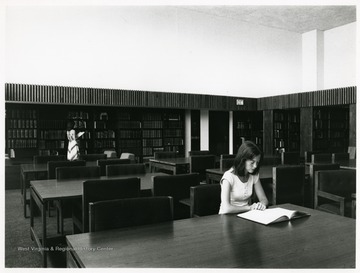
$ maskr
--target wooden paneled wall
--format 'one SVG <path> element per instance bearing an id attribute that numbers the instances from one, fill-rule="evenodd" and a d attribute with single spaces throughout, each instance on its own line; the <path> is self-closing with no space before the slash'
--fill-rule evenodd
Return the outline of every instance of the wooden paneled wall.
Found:
<path id="1" fill-rule="evenodd" d="M 5 87 L 5 102 L 56 104 L 73 105 L 73 104 L 105 106 L 122 106 L 126 107 L 130 106 L 141 107 L 167 108 L 190 109 L 228 110 L 256 110 L 257 106 L 257 99 L 252 98 L 234 97 L 209 95 L 163 92 L 156 92 L 132 90 L 108 89 L 52 86 L 21 84 L 7 83 Z M 237 105 L 238 100 L 242 100 L 243 105 Z"/>
<path id="2" fill-rule="evenodd" d="M 257 104 L 258 104 L 257 109 L 260 110 L 281 109 L 292 108 L 300 108 L 305 107 L 334 105 L 349 104 L 356 104 L 356 86 L 351 86 L 353 87 L 348 87 L 324 90 L 283 95 L 267 97 L 259 98 Z"/>

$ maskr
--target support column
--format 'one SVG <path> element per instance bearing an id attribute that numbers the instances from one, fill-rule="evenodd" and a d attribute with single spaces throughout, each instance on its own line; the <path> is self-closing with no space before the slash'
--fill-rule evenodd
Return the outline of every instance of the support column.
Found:
<path id="1" fill-rule="evenodd" d="M 184 156 L 187 157 L 188 157 L 188 152 L 191 151 L 191 110 L 185 110 L 185 134 L 184 138 L 185 144 L 185 152 Z"/>
<path id="2" fill-rule="evenodd" d="M 229 154 L 233 154 L 233 111 L 229 111 Z"/>
<path id="3" fill-rule="evenodd" d="M 209 111 L 207 110 L 200 110 L 200 150 L 209 150 Z"/>

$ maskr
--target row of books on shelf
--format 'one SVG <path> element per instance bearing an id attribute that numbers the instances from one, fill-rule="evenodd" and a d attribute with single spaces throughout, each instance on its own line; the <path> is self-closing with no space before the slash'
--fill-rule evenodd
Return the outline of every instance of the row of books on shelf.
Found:
<path id="1" fill-rule="evenodd" d="M 88 112 L 80 111 L 69 111 L 67 117 L 69 119 L 89 119 L 89 114 Z"/>
<path id="2" fill-rule="evenodd" d="M 117 133 L 117 137 L 120 138 L 141 138 L 142 136 L 141 131 L 139 130 L 119 130 Z"/>
<path id="3" fill-rule="evenodd" d="M 179 129 L 172 129 L 170 130 L 164 130 L 163 132 L 163 136 L 166 137 L 182 137 L 183 133 L 183 130 Z"/>
<path id="4" fill-rule="evenodd" d="M 7 130 L 7 136 L 9 139 L 16 138 L 37 138 L 37 130 L 35 129 L 11 129 Z"/>
<path id="5" fill-rule="evenodd" d="M 94 142 L 94 148 L 115 148 L 116 144 L 115 145 L 115 140 L 97 140 L 95 141 Z"/>
<path id="6" fill-rule="evenodd" d="M 15 128 L 13 129 L 20 128 L 37 128 L 37 120 L 35 119 L 9 119 L 8 122 L 8 128 Z"/>
<path id="7" fill-rule="evenodd" d="M 155 147 L 163 146 L 163 139 L 159 138 L 161 139 L 156 138 L 152 138 L 150 139 L 142 139 L 142 143 L 144 147 L 154 146 Z"/>
<path id="8" fill-rule="evenodd" d="M 97 120 L 107 121 L 109 118 L 108 113 L 104 112 L 100 112 L 102 113 L 94 113 L 94 119 Z"/>
<path id="9" fill-rule="evenodd" d="M 35 139 L 10 139 L 12 140 L 8 140 L 8 148 L 37 148 L 37 140 Z"/>
<path id="10" fill-rule="evenodd" d="M 162 147 L 154 147 L 156 148 L 148 147 L 143 147 L 142 151 L 142 155 L 145 156 L 151 156 L 155 153 L 153 152 L 164 151 L 164 148 Z"/>
<path id="11" fill-rule="evenodd" d="M 108 130 L 106 131 L 101 131 L 95 132 L 95 138 L 99 139 L 100 138 L 115 138 L 115 132 L 112 130 Z"/>
<path id="12" fill-rule="evenodd" d="M 141 141 L 140 139 L 127 139 L 129 140 L 125 139 L 127 140 L 119 140 L 118 143 L 120 147 L 140 147 L 142 142 Z"/>
<path id="13" fill-rule="evenodd" d="M 145 138 L 161 138 L 162 136 L 162 131 L 158 130 L 143 130 L 142 133 L 142 137 Z"/>
<path id="14" fill-rule="evenodd" d="M 156 120 L 150 121 L 145 120 L 145 121 L 142 122 L 142 127 L 145 128 L 159 128 L 159 129 L 163 128 L 163 121 Z"/>
<path id="15" fill-rule="evenodd" d="M 37 117 L 37 111 L 32 109 L 9 109 L 11 110 L 7 110 L 6 113 L 7 118 L 14 119 L 36 119 Z"/>
<path id="16" fill-rule="evenodd" d="M 183 139 L 179 138 L 164 138 L 164 144 L 167 145 L 184 145 L 184 143 Z"/>
<path id="17" fill-rule="evenodd" d="M 139 121 L 123 120 L 118 120 L 116 124 L 117 128 L 131 128 L 136 129 L 136 128 L 140 129 L 141 127 L 141 122 Z"/>
<path id="18" fill-rule="evenodd" d="M 161 121 L 163 118 L 161 113 L 146 113 L 148 114 L 143 114 L 142 116 L 142 120 L 147 121 Z"/>
<path id="19" fill-rule="evenodd" d="M 61 129 L 65 130 L 66 126 L 66 120 L 38 120 L 39 128 L 50 129 L 48 128 L 55 129 Z"/>
<path id="20" fill-rule="evenodd" d="M 94 129 L 107 129 L 108 124 L 107 123 L 109 122 L 103 121 L 94 121 L 93 124 Z"/>
<path id="21" fill-rule="evenodd" d="M 67 137 L 66 132 L 63 130 L 39 130 L 39 138 L 42 139 L 66 139 Z"/>
<path id="22" fill-rule="evenodd" d="M 65 141 L 59 141 L 61 140 L 55 141 L 48 141 L 42 140 L 40 141 L 39 142 L 39 149 L 65 149 Z"/>
<path id="23" fill-rule="evenodd" d="M 176 121 L 170 120 L 168 121 L 164 121 L 164 128 L 183 128 L 183 122 L 181 121 Z"/>

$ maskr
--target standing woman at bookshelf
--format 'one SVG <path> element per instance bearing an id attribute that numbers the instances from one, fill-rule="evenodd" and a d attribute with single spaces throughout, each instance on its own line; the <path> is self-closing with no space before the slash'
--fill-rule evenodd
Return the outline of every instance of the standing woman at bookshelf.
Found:
<path id="1" fill-rule="evenodd" d="M 234 161 L 232 168 L 225 172 L 220 182 L 221 186 L 221 202 L 219 214 L 239 213 L 251 210 L 265 210 L 268 204 L 268 202 L 259 178 L 259 165 L 261 158 L 261 151 L 252 141 L 244 141 L 242 145 L 240 146 Z M 251 204 L 251 197 L 254 189 L 259 202 Z"/>

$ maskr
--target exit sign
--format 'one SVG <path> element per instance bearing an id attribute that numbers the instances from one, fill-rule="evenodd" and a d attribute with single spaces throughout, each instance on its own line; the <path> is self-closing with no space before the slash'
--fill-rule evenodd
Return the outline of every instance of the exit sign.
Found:
<path id="1" fill-rule="evenodd" d="M 244 105 L 244 100 L 242 99 L 236 99 L 236 105 Z"/>

